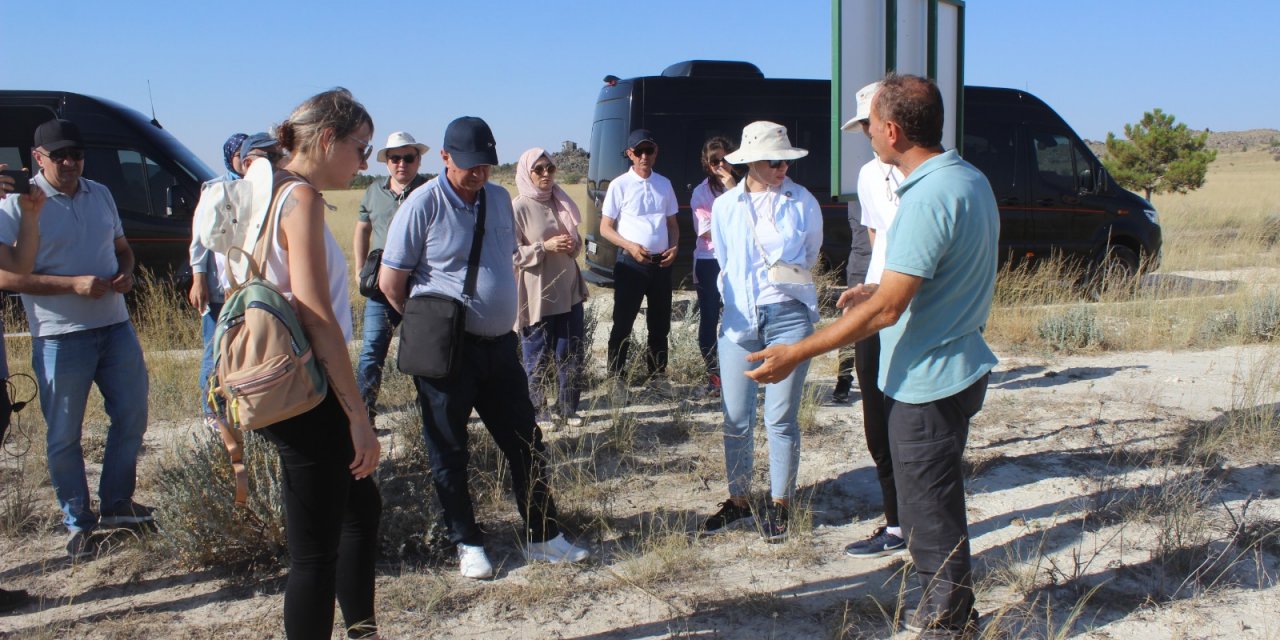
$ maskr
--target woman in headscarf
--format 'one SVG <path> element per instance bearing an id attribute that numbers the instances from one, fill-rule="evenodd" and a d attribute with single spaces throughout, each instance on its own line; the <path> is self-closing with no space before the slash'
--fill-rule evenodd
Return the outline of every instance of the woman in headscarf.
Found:
<path id="1" fill-rule="evenodd" d="M 551 373 L 556 372 L 559 392 L 555 407 L 556 418 L 571 426 L 581 425 L 583 419 L 577 414 L 581 393 L 583 360 L 581 350 L 584 327 L 583 303 L 589 294 L 576 259 L 582 247 L 577 228 L 581 218 L 577 206 L 555 180 L 556 164 L 543 148 L 532 148 L 521 154 L 516 170 L 517 196 L 513 201 L 517 246 L 514 257 L 517 285 L 518 311 L 515 329 L 520 333 L 524 365 L 529 381 L 531 399 L 540 416 L 540 425 L 548 429 L 555 424 L 546 412 L 545 392 Z"/>

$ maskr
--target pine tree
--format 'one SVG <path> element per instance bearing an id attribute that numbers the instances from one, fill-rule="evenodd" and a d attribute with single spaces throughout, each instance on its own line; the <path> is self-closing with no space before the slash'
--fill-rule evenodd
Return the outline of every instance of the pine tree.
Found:
<path id="1" fill-rule="evenodd" d="M 1125 139 L 1117 138 L 1112 132 L 1107 135 L 1105 164 L 1116 181 L 1125 188 L 1133 190 L 1142 189 L 1148 201 L 1154 193 L 1185 193 L 1203 186 L 1208 166 L 1216 157 L 1216 152 L 1205 148 L 1208 131 L 1194 133 L 1183 123 L 1176 123 L 1176 117 L 1157 108 L 1144 114 L 1140 123 L 1124 125 Z"/>

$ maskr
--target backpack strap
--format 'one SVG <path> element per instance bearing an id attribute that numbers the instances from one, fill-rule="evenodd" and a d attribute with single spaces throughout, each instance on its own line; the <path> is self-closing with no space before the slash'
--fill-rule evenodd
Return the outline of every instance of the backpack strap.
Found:
<path id="1" fill-rule="evenodd" d="M 478 205 L 477 220 L 467 265 L 467 270 L 462 294 L 468 305 L 475 291 L 478 273 L 478 267 L 480 259 L 483 239 L 485 230 L 486 210 L 485 191 L 483 186 L 478 194 Z"/>
<path id="2" fill-rule="evenodd" d="M 218 432 L 229 455 L 234 475 L 235 489 L 234 502 L 237 507 L 246 507 L 248 491 L 247 468 L 243 460 L 244 441 L 242 433 L 219 418 L 217 422 Z"/>
<path id="3" fill-rule="evenodd" d="M 252 251 L 246 251 L 246 247 L 250 246 L 246 240 L 245 246 L 232 247 L 227 253 L 228 261 L 228 281 L 234 291 L 245 284 L 236 280 L 234 271 L 231 267 L 231 257 L 234 251 L 245 256 L 250 277 L 265 280 L 267 265 L 267 252 L 279 229 L 279 219 L 285 202 L 293 189 L 302 184 L 309 184 L 303 179 L 293 176 L 289 176 L 278 183 L 275 188 L 275 192 L 268 210 L 268 214 L 252 244 Z"/>

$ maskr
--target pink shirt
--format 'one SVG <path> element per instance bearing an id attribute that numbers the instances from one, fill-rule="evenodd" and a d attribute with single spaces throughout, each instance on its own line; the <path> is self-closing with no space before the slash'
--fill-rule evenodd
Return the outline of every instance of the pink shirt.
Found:
<path id="1" fill-rule="evenodd" d="M 716 196 L 712 193 L 708 179 L 704 179 L 694 190 L 691 197 L 690 206 L 693 219 L 693 226 L 696 236 L 693 256 L 695 260 L 704 259 L 715 259 L 713 243 L 710 236 L 712 208 Z"/>

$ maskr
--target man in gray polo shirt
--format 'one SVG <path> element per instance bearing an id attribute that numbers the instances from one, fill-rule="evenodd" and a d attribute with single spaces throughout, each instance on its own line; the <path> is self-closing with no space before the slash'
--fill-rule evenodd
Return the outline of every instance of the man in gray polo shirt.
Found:
<path id="1" fill-rule="evenodd" d="M 386 163 L 389 177 L 369 185 L 360 204 L 353 239 L 356 278 L 362 272 L 371 251 L 384 249 L 387 231 L 397 211 L 409 194 L 427 181 L 418 173 L 423 155 L 430 149 L 427 145 L 419 143 L 407 132 L 397 131 L 389 136 L 386 146 L 377 152 L 377 161 Z M 363 318 L 363 340 L 356 371 L 359 390 L 369 413 L 371 424 L 376 416 L 376 404 L 379 393 L 384 363 L 394 330 L 401 322 L 401 315 L 380 296 L 367 298 Z"/>
<path id="2" fill-rule="evenodd" d="M 47 429 L 47 457 L 52 483 L 71 536 L 65 548 L 74 560 L 93 556 L 97 548 L 91 532 L 98 526 L 134 526 L 152 523 L 151 509 L 133 502 L 137 458 L 147 423 L 148 376 L 138 339 L 130 322 L 123 295 L 133 287 L 134 256 L 124 235 L 114 200 L 105 186 L 81 177 L 84 163 L 83 141 L 76 125 L 66 120 L 52 120 L 37 127 L 33 155 L 41 170 L 31 181 L 48 195 L 40 220 L 41 242 L 32 274 L 17 276 L 14 289 L 21 294 L 32 337 L 32 361 Z M 82 422 L 91 384 L 97 384 L 110 419 L 99 487 L 100 518 L 92 509 L 81 445 Z M 21 220 L 16 197 L 0 200 L 0 242 L 13 244 Z"/>
<path id="3" fill-rule="evenodd" d="M 543 458 L 545 450 L 528 392 L 528 381 L 518 356 L 518 341 L 513 329 L 518 308 L 513 262 L 516 246 L 512 201 L 506 189 L 488 182 L 492 167 L 498 163 L 494 138 L 487 124 L 478 117 L 461 117 L 448 124 L 441 153 L 446 172 L 412 192 L 402 205 L 389 227 L 380 274 L 380 287 L 393 309 L 403 314 L 406 298 L 431 293 L 462 300 L 467 308 L 461 358 L 449 376 L 440 378 L 415 377 L 433 480 L 452 542 L 456 545 L 463 577 L 488 578 L 494 574 L 476 521 L 467 482 L 468 418 L 474 408 L 508 462 L 517 506 L 525 522 L 526 559 L 554 562 L 576 562 L 586 559 L 588 552 L 569 543 L 560 531 Z M 473 237 L 481 210 L 485 217 L 474 295 L 466 299 L 463 290 Z"/>

